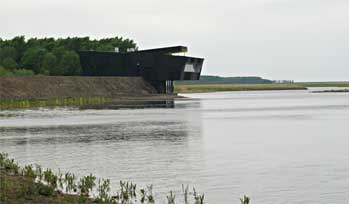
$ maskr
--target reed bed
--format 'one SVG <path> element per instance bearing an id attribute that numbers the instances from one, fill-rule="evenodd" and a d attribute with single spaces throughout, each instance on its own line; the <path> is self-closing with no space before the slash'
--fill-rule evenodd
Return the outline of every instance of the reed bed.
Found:
<path id="1" fill-rule="evenodd" d="M 349 87 L 349 82 L 309 82 L 305 83 L 297 83 L 297 84 L 307 87 Z"/>
<path id="2" fill-rule="evenodd" d="M 15 109 L 26 109 L 31 108 L 46 107 L 75 106 L 79 107 L 87 105 L 97 105 L 111 102 L 112 100 L 111 98 L 101 97 L 89 97 L 85 98 L 83 97 L 80 97 L 76 98 L 72 98 L 50 99 L 34 99 L 30 100 L 24 99 L 8 99 L 0 100 L 0 110 Z"/>

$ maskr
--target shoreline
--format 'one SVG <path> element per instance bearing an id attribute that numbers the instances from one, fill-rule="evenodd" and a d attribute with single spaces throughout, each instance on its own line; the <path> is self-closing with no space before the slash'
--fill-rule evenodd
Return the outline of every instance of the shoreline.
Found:
<path id="1" fill-rule="evenodd" d="M 0 100 L 0 110 L 23 109 L 43 108 L 48 107 L 77 107 L 82 109 L 89 108 L 124 108 L 149 107 L 153 107 L 160 106 L 160 108 L 162 104 L 168 104 L 168 105 L 176 99 L 185 99 L 186 97 L 175 94 L 168 95 L 160 94 L 154 94 L 150 95 L 143 95 L 133 96 L 121 95 L 117 97 L 88 97 L 66 98 L 51 98 L 29 99 L 4 99 Z"/>
<path id="2" fill-rule="evenodd" d="M 153 185 L 148 186 L 141 188 L 134 183 L 125 181 L 120 181 L 119 189 L 111 189 L 111 184 L 109 179 L 98 178 L 91 174 L 80 178 L 76 177 L 73 173 L 60 171 L 56 172 L 48 168 L 44 169 L 39 165 L 27 165 L 23 167 L 19 166 L 17 162 L 13 159 L 9 158 L 7 153 L 0 153 L 0 202 L 11 204 L 23 203 L 30 204 L 61 204 L 84 203 L 88 204 L 97 203 L 103 204 L 112 203 L 142 203 L 154 204 L 156 198 L 153 192 Z M 204 194 L 200 194 L 193 187 L 193 193 L 189 189 L 189 185 L 182 185 L 182 194 L 188 202 L 188 195 L 193 195 L 191 199 L 198 204 L 204 204 Z M 176 199 L 171 189 L 166 196 L 168 203 L 174 204 Z"/>
<path id="3" fill-rule="evenodd" d="M 39 90 L 26 89 L 23 82 L 17 83 L 19 79 L 16 77 L 11 79 L 7 78 L 10 83 L 0 88 L 0 110 L 19 109 L 26 109 L 52 107 L 77 107 L 83 109 L 93 108 L 98 109 L 146 108 L 161 107 L 169 108 L 174 107 L 174 100 L 186 100 L 190 98 L 178 94 L 203 93 L 207 93 L 235 91 L 272 91 L 295 90 L 308 90 L 306 83 L 284 84 L 181 84 L 175 84 L 175 94 L 156 94 L 145 82 L 138 78 L 131 78 L 138 85 L 128 88 L 126 87 L 130 84 L 121 84 L 128 78 L 105 78 L 57 77 L 52 78 L 54 82 L 47 82 L 54 89 L 63 89 L 56 93 L 49 89 L 39 88 Z M 312 83 L 310 87 L 349 87 L 349 83 Z M 348 92 L 349 88 L 344 90 L 334 90 L 314 91 L 310 93 L 341 93 Z M 57 85 L 63 82 L 74 83 L 73 89 L 67 90 Z M 34 77 L 25 79 L 33 83 L 33 79 L 49 79 L 45 77 Z M 78 92 L 83 87 L 86 89 L 93 89 L 85 92 Z M 8 86 L 13 92 L 5 91 Z M 103 89 L 100 93 L 98 88 Z"/>
<path id="4" fill-rule="evenodd" d="M 175 86 L 175 91 L 179 93 L 206 93 L 213 92 L 234 91 L 266 91 L 287 90 L 307 90 L 307 87 L 301 85 L 295 84 L 178 84 L 176 85 Z"/>

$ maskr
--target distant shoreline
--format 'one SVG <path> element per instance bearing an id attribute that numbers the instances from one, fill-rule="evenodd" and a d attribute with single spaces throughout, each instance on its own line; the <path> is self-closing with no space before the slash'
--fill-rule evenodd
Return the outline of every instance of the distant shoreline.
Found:
<path id="1" fill-rule="evenodd" d="M 232 91 L 264 91 L 287 90 L 306 90 L 310 87 L 349 87 L 349 83 L 344 83 L 334 82 L 330 83 L 326 82 L 322 83 L 322 82 L 309 82 L 305 83 L 300 83 L 280 84 L 276 83 L 268 84 L 239 84 L 217 83 L 202 83 L 190 84 L 180 83 L 175 85 L 175 93 L 207 93 L 211 92 Z"/>
<path id="2" fill-rule="evenodd" d="M 180 93 L 206 93 L 211 92 L 232 91 L 262 91 L 283 90 L 306 90 L 308 89 L 304 86 L 295 84 L 176 84 L 175 87 L 175 92 Z"/>

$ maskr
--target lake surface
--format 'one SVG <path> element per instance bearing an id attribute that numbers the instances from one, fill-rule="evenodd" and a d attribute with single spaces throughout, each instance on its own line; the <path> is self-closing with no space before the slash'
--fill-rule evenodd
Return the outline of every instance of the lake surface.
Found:
<path id="1" fill-rule="evenodd" d="M 37 163 L 43 166 L 73 172 L 80 176 L 92 173 L 99 177 L 110 178 L 115 188 L 120 180 L 130 180 L 142 185 L 154 183 L 154 190 L 162 203 L 168 190 L 181 190 L 181 184 L 194 185 L 199 192 L 204 192 L 207 203 L 224 204 L 239 203 L 238 198 L 247 193 L 252 199 L 251 203 L 260 204 L 299 203 L 315 204 L 349 203 L 349 136 L 348 132 L 349 110 L 349 93 L 309 93 L 309 91 L 260 91 L 258 92 L 228 92 L 184 95 L 194 99 L 175 102 L 175 108 L 166 109 L 162 108 L 122 110 L 84 110 L 64 109 L 13 111 L 0 111 L 0 151 L 5 151 L 22 164 Z"/>

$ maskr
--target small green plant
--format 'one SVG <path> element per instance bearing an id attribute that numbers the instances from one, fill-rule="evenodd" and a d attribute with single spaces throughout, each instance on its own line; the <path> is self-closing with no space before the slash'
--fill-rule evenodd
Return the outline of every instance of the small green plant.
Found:
<path id="1" fill-rule="evenodd" d="M 51 169 L 45 169 L 47 170 L 43 172 L 44 175 L 44 179 L 47 184 L 48 185 L 53 188 L 56 188 L 57 186 L 57 182 L 58 178 L 57 175 L 55 175 Z"/>
<path id="2" fill-rule="evenodd" d="M 189 204 L 188 196 L 189 194 L 189 186 L 188 184 L 185 188 L 183 184 L 182 183 L 182 189 L 184 197 L 184 202 L 185 204 Z"/>
<path id="3" fill-rule="evenodd" d="M 65 185 L 66 183 L 65 190 L 68 193 L 72 193 L 73 191 L 75 192 L 77 191 L 77 187 L 76 182 L 75 184 L 76 179 L 75 175 L 68 172 L 66 174 L 65 172 L 64 181 Z"/>
<path id="4" fill-rule="evenodd" d="M 35 171 L 32 165 L 28 165 L 24 167 L 23 171 L 22 171 L 24 176 L 33 180 L 34 182 L 37 176 Z"/>
<path id="5" fill-rule="evenodd" d="M 250 200 L 250 199 L 247 195 L 243 195 L 242 199 L 241 197 L 240 200 L 241 204 L 249 204 Z"/>
<path id="6" fill-rule="evenodd" d="M 38 181 L 38 182 L 42 182 L 43 176 L 44 178 L 42 168 L 40 165 L 36 164 L 35 167 L 35 173 L 37 177 Z"/>
<path id="7" fill-rule="evenodd" d="M 197 193 L 195 188 L 193 188 L 193 193 L 195 204 L 203 204 L 204 202 L 204 194 L 201 195 Z"/>
<path id="8" fill-rule="evenodd" d="M 116 200 L 116 203 L 120 202 L 121 203 L 134 203 L 132 202 L 136 200 L 136 184 L 135 184 L 128 182 L 120 181 L 120 190 L 117 194 L 116 196 L 113 196 L 113 200 Z M 147 199 L 143 199 L 143 203 L 145 200 Z M 142 198 L 141 199 L 142 201 Z"/>
<path id="9" fill-rule="evenodd" d="M 14 160 L 15 159 L 10 159 L 8 158 L 8 154 L 4 153 L 2 153 L 0 157 L 0 167 L 11 173 L 15 175 L 17 175 L 19 174 L 21 170 L 19 166 Z"/>
<path id="10" fill-rule="evenodd" d="M 80 195 L 82 196 L 86 196 L 88 197 L 90 192 L 92 191 L 95 185 L 96 177 L 91 174 L 89 176 L 85 176 L 82 178 L 80 180 L 78 187 L 80 191 Z"/>
<path id="11" fill-rule="evenodd" d="M 96 199 L 97 203 L 110 203 L 111 201 L 112 200 L 110 195 L 109 194 L 111 189 L 110 188 L 110 180 L 108 179 L 104 179 L 100 180 L 99 178 L 98 187 L 98 195 Z"/>
<path id="12" fill-rule="evenodd" d="M 146 193 L 145 189 L 140 189 L 141 197 L 140 201 L 142 204 L 145 203 L 146 199 Z"/>
<path id="13" fill-rule="evenodd" d="M 149 185 L 148 187 L 147 185 L 147 190 L 143 189 L 144 188 L 140 189 L 140 201 L 142 204 L 147 203 L 151 204 L 155 203 L 154 197 L 153 194 L 153 185 Z"/>
<path id="14" fill-rule="evenodd" d="M 167 203 L 170 204 L 175 204 L 175 193 L 174 195 L 173 191 L 170 191 L 169 195 L 167 197 Z"/>
<path id="15" fill-rule="evenodd" d="M 64 181 L 63 175 L 60 169 L 58 169 L 57 176 L 57 180 L 58 186 L 61 190 L 62 189 L 64 188 L 64 184 L 65 180 Z"/>
<path id="16" fill-rule="evenodd" d="M 147 185 L 147 197 L 148 203 L 153 204 L 155 203 L 155 200 L 153 194 L 153 185 L 149 185 L 148 187 Z"/>

